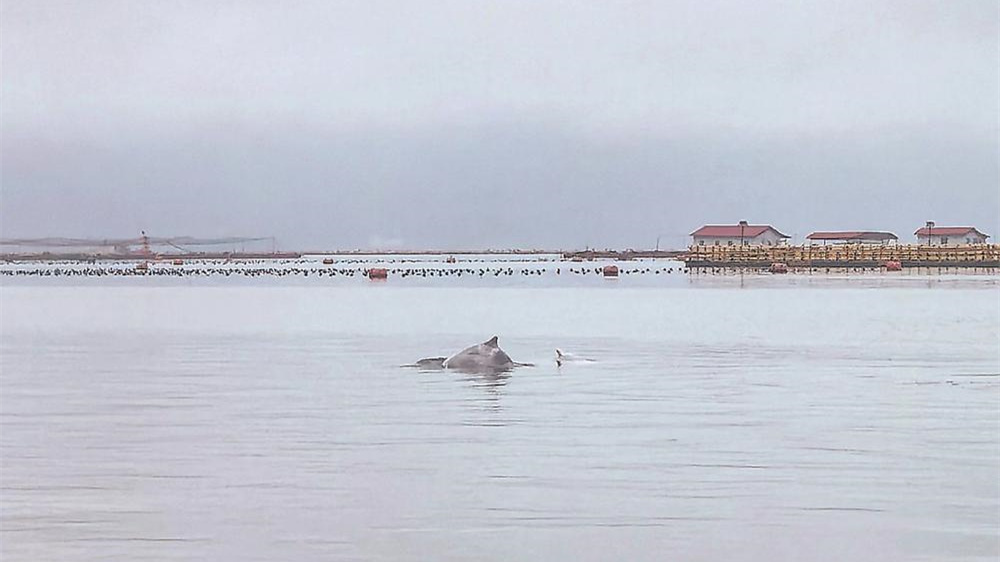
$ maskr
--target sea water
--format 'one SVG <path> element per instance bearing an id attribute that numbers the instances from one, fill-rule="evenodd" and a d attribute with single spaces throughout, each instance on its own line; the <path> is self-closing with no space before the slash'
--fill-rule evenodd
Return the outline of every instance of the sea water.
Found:
<path id="1" fill-rule="evenodd" d="M 996 275 L 811 273 L 782 276 L 684 273 L 675 262 L 634 265 L 677 270 L 624 275 L 616 281 L 566 271 L 582 264 L 524 262 L 510 276 L 398 277 L 379 283 L 358 277 L 3 278 L 0 300 L 0 560 L 76 560 L 995 560 L 1000 553 L 1000 284 Z M 423 357 L 446 355 L 496 335 L 511 358 L 536 365 L 490 376 L 400 367 Z M 555 347 L 591 361 L 555 363 Z M 521 274 L 521 268 L 544 268 L 544 275 Z"/>

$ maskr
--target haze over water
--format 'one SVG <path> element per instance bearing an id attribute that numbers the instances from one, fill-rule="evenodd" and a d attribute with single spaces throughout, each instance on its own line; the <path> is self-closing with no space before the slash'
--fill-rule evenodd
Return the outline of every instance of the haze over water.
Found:
<path id="1" fill-rule="evenodd" d="M 586 561 L 997 560 L 1000 556 L 1000 280 L 997 271 L 811 271 L 785 275 L 687 273 L 675 262 L 627 262 L 616 282 L 602 279 L 599 262 L 389 262 L 384 284 L 361 277 L 373 263 L 320 261 L 198 262 L 170 256 L 141 269 L 133 262 L 0 263 L 0 560 Z M 150 253 L 209 250 L 206 239 L 263 239 L 247 251 L 466 249 L 685 249 L 703 224 L 770 224 L 798 244 L 814 231 L 891 231 L 907 244 L 927 221 L 1000 235 L 1000 13 L 995 2 L 906 0 L 573 2 L 540 0 L 400 2 L 179 0 L 170 2 L 2 0 L 0 9 L 0 250 L 34 253 L 61 237 L 64 251 L 129 251 L 112 240 L 150 235 Z M 496 335 L 514 360 L 536 365 L 489 378 L 400 367 L 422 358 L 447 355 Z M 593 361 L 554 363 L 556 347 Z"/>
<path id="2" fill-rule="evenodd" d="M 1 291 L 0 558 L 7 560 L 471 560 L 995 560 L 1000 552 L 1000 305 L 997 275 L 883 275 L 696 276 L 676 273 L 607 281 L 591 275 L 369 282 L 361 279 L 4 279 Z M 511 357 L 537 365 L 492 377 L 401 368 L 422 357 L 448 354 L 496 334 Z M 555 365 L 555 347 L 595 360 Z"/>

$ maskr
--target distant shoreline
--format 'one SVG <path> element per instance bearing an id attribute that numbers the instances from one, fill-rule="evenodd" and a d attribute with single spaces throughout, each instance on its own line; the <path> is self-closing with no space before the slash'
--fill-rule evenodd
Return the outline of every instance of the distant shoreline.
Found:
<path id="1" fill-rule="evenodd" d="M 686 254 L 688 250 L 576 250 L 572 251 L 558 250 L 517 249 L 497 250 L 431 250 L 327 250 L 284 252 L 231 252 L 177 253 L 146 254 L 140 253 L 106 253 L 96 254 L 75 252 L 67 253 L 41 252 L 0 254 L 0 260 L 9 261 L 96 261 L 196 259 L 227 259 L 231 260 L 264 259 L 300 259 L 305 256 L 417 256 L 422 255 L 435 256 L 504 255 L 555 255 L 570 259 L 574 258 L 591 259 L 617 259 L 626 260 L 640 258 L 676 259 Z"/>

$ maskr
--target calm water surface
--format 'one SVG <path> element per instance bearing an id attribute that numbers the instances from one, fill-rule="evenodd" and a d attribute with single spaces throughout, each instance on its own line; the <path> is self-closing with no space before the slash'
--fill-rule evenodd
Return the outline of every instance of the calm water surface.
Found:
<path id="1" fill-rule="evenodd" d="M 996 560 L 1000 553 L 1000 295 L 997 277 L 800 277 L 701 277 L 674 274 L 663 280 L 400 283 L 130 280 L 6 282 L 0 291 L 2 372 L 0 403 L 0 555 L 3 561 L 77 560 Z M 496 334 L 512 358 L 538 365 L 491 377 L 400 368 L 420 357 L 448 354 Z M 555 347 L 595 360 L 555 365 Z"/>

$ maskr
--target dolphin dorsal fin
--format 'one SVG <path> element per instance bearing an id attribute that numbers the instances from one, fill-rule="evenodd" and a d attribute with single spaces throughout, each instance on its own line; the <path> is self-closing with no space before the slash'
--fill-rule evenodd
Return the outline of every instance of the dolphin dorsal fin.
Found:
<path id="1" fill-rule="evenodd" d="M 498 347 L 498 336 L 494 335 L 490 340 L 486 341 L 483 345 L 494 348 Z"/>

